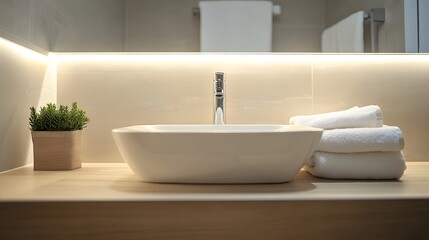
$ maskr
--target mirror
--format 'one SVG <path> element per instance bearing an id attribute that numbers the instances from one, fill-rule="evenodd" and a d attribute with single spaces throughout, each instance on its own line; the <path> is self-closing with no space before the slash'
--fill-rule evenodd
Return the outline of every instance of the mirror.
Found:
<path id="1" fill-rule="evenodd" d="M 0 36 L 8 38 L 22 39 L 30 44 L 49 51 L 62 52 L 198 52 L 200 48 L 200 15 L 194 15 L 192 9 L 198 7 L 199 0 L 76 0 L 1 0 L 0 5 Z M 388 53 L 417 52 L 417 10 L 417 1 L 429 1 L 427 0 L 314 0 L 272 0 L 273 4 L 281 6 L 281 15 L 273 17 L 272 28 L 272 52 L 321 52 L 321 35 L 323 30 L 353 13 L 361 10 L 367 13 L 374 8 L 385 8 L 386 21 L 378 26 L 378 32 L 379 52 Z M 369 22 L 365 21 L 365 52 L 370 52 Z M 408 6 L 409 2 L 415 2 L 416 7 Z"/>

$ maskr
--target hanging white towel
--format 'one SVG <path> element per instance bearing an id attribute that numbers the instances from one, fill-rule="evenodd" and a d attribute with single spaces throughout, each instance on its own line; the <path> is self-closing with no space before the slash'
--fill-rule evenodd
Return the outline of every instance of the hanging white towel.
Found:
<path id="1" fill-rule="evenodd" d="M 271 2 L 267 1 L 203 1 L 199 3 L 201 20 L 200 43 L 201 52 L 271 52 L 272 48 L 272 23 L 273 7 Z"/>
<path id="2" fill-rule="evenodd" d="M 337 179 L 399 179 L 403 174 L 406 168 L 405 160 L 401 152 L 397 151 L 398 152 L 381 152 L 359 153 L 337 153 L 315 152 L 310 161 L 304 168 L 313 175 L 317 177 Z"/>
<path id="3" fill-rule="evenodd" d="M 342 20 L 338 22 L 332 26 L 324 30 L 322 34 L 322 52 L 364 52 L 364 15 L 365 15 L 363 11 L 359 11 Z"/>
<path id="4" fill-rule="evenodd" d="M 385 126 L 378 128 L 355 128 L 341 129 L 325 130 L 319 143 L 315 151 L 343 153 L 364 152 L 391 151 L 399 151 L 403 149 L 404 145 L 404 138 L 402 132 L 398 127 L 390 126 Z"/>
<path id="5" fill-rule="evenodd" d="M 290 118 L 290 123 L 296 125 L 301 125 L 320 128 L 327 129 L 343 128 L 347 128 L 382 127 L 383 125 L 382 113 L 380 107 L 375 105 L 371 105 L 363 107 L 354 107 L 350 109 L 342 111 L 319 114 L 314 115 L 296 116 Z"/>

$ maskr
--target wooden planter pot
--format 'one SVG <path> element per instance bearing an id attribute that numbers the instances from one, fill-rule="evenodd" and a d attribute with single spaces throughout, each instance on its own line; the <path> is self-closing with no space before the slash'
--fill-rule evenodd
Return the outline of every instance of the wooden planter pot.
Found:
<path id="1" fill-rule="evenodd" d="M 82 130 L 77 131 L 32 131 L 32 135 L 34 158 L 34 170 L 73 170 L 81 167 L 82 137 Z"/>

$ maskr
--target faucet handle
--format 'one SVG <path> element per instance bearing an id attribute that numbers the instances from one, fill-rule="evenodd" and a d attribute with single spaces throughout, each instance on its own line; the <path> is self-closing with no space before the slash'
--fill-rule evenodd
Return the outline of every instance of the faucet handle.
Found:
<path id="1" fill-rule="evenodd" d="M 215 81 L 217 82 L 219 81 L 223 82 L 224 80 L 224 73 L 222 72 L 215 72 Z"/>
<path id="2" fill-rule="evenodd" d="M 218 93 L 223 93 L 224 87 L 224 73 L 222 72 L 216 72 L 215 75 L 214 83 L 215 87 L 215 92 Z"/>

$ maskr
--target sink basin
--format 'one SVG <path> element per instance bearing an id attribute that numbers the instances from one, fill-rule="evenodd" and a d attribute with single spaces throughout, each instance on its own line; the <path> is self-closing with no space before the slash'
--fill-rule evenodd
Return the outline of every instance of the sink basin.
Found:
<path id="1" fill-rule="evenodd" d="M 115 129 L 112 130 L 113 137 L 122 156 L 134 172 L 141 180 L 149 182 L 182 183 L 277 183 L 290 181 L 300 170 L 312 154 L 322 135 L 322 129 L 292 125 L 260 125 L 256 124 L 250 125 L 234 125 L 139 125 Z"/>

